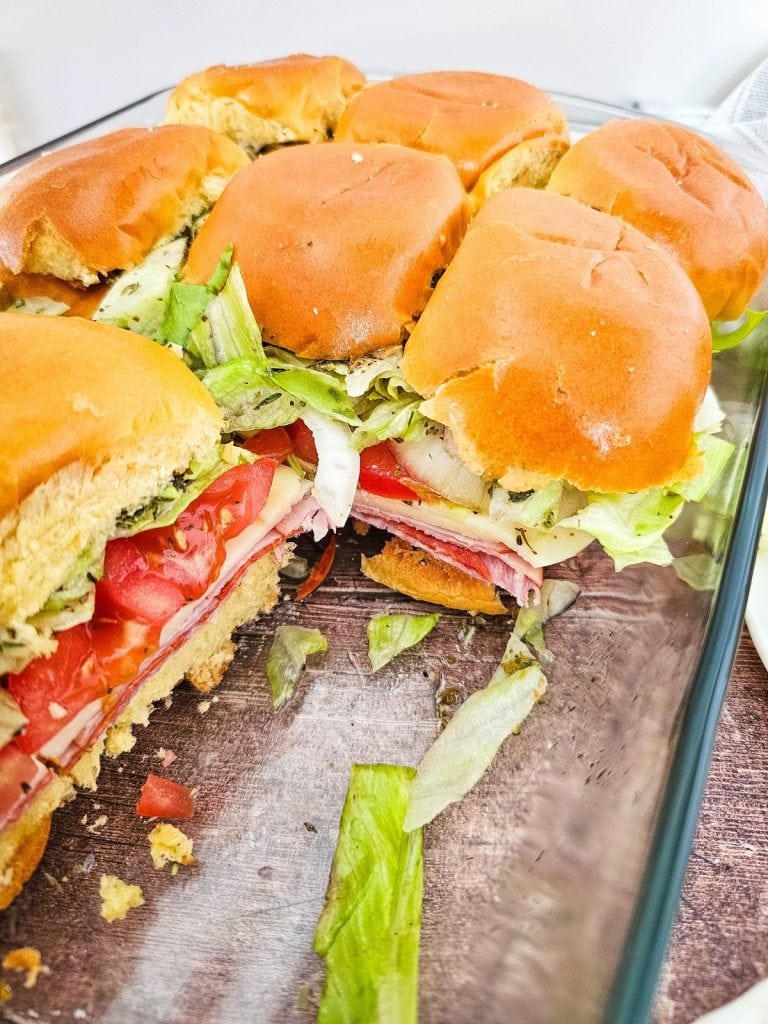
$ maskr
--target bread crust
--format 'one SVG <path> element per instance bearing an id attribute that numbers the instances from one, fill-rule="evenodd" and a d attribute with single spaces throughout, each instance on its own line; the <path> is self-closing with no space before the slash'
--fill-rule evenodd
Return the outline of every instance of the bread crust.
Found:
<path id="1" fill-rule="evenodd" d="M 0 349 L 5 367 L 1 381 L 0 434 L 4 441 L 0 455 L 0 516 L 13 510 L 36 488 L 62 468 L 77 463 L 99 468 L 122 448 L 141 445 L 145 438 L 161 437 L 163 432 L 200 424 L 213 446 L 221 426 L 221 415 L 203 385 L 172 352 L 138 335 L 80 318 L 63 318 L 17 313 L 0 313 Z"/>
<path id="2" fill-rule="evenodd" d="M 516 146 L 536 140 L 540 148 L 558 155 L 568 148 L 568 129 L 565 117 L 548 95 L 534 86 L 511 77 L 477 72 L 444 71 L 401 76 L 372 86 L 352 99 L 339 121 L 337 139 L 369 143 L 390 142 L 447 155 L 454 164 L 466 189 L 471 191 L 483 173 Z M 492 185 L 490 178 L 482 188 L 483 198 L 498 187 L 506 187 L 500 180 Z M 526 182 L 542 186 L 547 179 Z"/>
<path id="3" fill-rule="evenodd" d="M 246 155 L 230 140 L 206 128 L 189 125 L 169 125 L 152 128 L 127 128 L 45 155 L 21 169 L 0 191 L 0 265 L 13 274 L 30 273 L 42 274 L 90 286 L 116 270 L 126 269 L 138 264 L 155 245 L 178 234 L 196 216 L 208 209 L 219 195 L 225 181 L 248 162 Z"/>
<path id="4" fill-rule="evenodd" d="M 711 319 L 728 320 L 740 316 L 765 275 L 768 264 L 768 214 L 763 200 L 740 167 L 712 142 L 679 125 L 640 119 L 608 122 L 576 143 L 554 170 L 548 188 L 623 219 L 674 254 L 696 287 Z"/>
<path id="5" fill-rule="evenodd" d="M 336 56 L 295 55 L 248 65 L 233 66 L 217 65 L 187 77 L 173 90 L 168 99 L 166 121 L 170 123 L 202 124 L 221 132 L 248 149 L 257 152 L 265 147 L 294 142 L 325 142 L 333 132 L 340 114 L 351 97 L 365 86 L 367 80 L 361 71 L 348 61 Z"/>
<path id="6" fill-rule="evenodd" d="M 372 557 L 361 556 L 361 571 L 370 579 L 415 599 L 476 614 L 503 615 L 508 614 L 495 589 L 492 585 L 476 579 L 436 558 L 427 552 L 413 548 L 399 537 L 388 540 L 380 553 Z"/>
<path id="7" fill-rule="evenodd" d="M 551 192 L 514 188 L 494 196 L 479 213 L 408 342 L 402 364 L 403 373 L 417 392 L 432 397 L 430 415 L 451 427 L 462 457 L 470 468 L 519 491 L 553 478 L 564 478 L 584 490 L 635 491 L 674 480 L 691 449 L 693 419 L 707 386 L 711 367 L 711 339 L 707 317 L 697 293 L 674 259 L 629 225 Z"/>
<path id="8" fill-rule="evenodd" d="M 270 152 L 234 177 L 194 241 L 184 276 L 199 283 L 209 278 L 223 250 L 234 243 L 234 258 L 242 270 L 250 303 L 266 340 L 310 358 L 349 358 L 400 342 L 405 332 L 427 303 L 435 273 L 448 265 L 466 228 L 467 200 L 456 172 L 447 159 L 394 145 L 369 146 L 334 142 L 315 147 L 301 146 Z"/>

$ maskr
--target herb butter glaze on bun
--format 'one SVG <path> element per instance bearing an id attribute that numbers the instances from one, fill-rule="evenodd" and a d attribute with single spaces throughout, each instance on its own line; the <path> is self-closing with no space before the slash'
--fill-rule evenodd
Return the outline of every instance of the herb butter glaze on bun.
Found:
<path id="1" fill-rule="evenodd" d="M 229 139 L 204 127 L 185 125 L 170 125 L 153 128 L 127 128 L 41 157 L 20 170 L 0 191 L 0 266 L 12 274 L 29 273 L 47 275 L 82 286 L 92 286 L 116 270 L 123 270 L 138 264 L 156 244 L 177 235 L 218 198 L 227 180 L 249 161 L 240 148 Z"/>
<path id="2" fill-rule="evenodd" d="M 223 133 L 247 149 L 256 152 L 268 146 L 299 142 L 324 142 L 332 135 L 340 114 L 351 97 L 365 86 L 366 78 L 353 64 L 339 57 L 297 54 L 291 56 L 247 65 L 233 66 L 217 65 L 187 77 L 173 90 L 168 99 L 166 121 L 170 123 L 201 124 Z"/>
<path id="3" fill-rule="evenodd" d="M 548 188 L 627 221 L 673 254 L 696 286 L 711 320 L 730 320 L 740 316 L 765 275 L 768 264 L 768 216 L 763 200 L 740 167 L 712 142 L 679 125 L 640 119 L 608 122 L 576 143 L 554 171 Z"/>
<path id="4" fill-rule="evenodd" d="M 400 343 L 431 295 L 434 276 L 449 263 L 465 230 L 467 215 L 466 198 L 456 171 L 446 158 L 393 145 L 334 143 L 313 147 L 292 147 L 267 154 L 233 177 L 191 247 L 184 277 L 191 282 L 206 282 L 224 250 L 234 244 L 234 259 L 241 269 L 252 310 L 266 341 L 306 357 L 347 359 Z"/>
<path id="5" fill-rule="evenodd" d="M 546 183 L 556 163 L 569 146 L 568 127 L 564 115 L 546 93 L 527 83 L 511 77 L 477 72 L 444 71 L 397 77 L 364 90 L 351 101 L 337 125 L 338 140 L 399 143 L 429 152 L 446 154 L 456 167 L 464 185 L 478 201 L 503 188 L 517 185 L 539 187 Z"/>
<path id="6" fill-rule="evenodd" d="M 450 427 L 463 458 L 471 469 L 519 492 L 561 477 L 585 491 L 637 491 L 676 479 L 691 449 L 693 419 L 707 386 L 711 365 L 711 338 L 707 317 L 697 293 L 675 260 L 640 232 L 620 220 L 553 193 L 516 188 L 494 196 L 478 214 L 407 343 L 401 369 L 413 387 L 430 398 L 431 416 Z"/>

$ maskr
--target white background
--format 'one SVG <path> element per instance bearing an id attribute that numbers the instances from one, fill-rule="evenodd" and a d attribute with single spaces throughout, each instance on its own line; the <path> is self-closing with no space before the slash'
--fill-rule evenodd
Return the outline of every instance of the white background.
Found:
<path id="1" fill-rule="evenodd" d="M 247 62 L 299 51 L 343 54 L 369 72 L 450 68 L 498 70 L 532 81 L 542 87 L 624 104 L 634 101 L 653 108 L 694 107 L 716 103 L 768 53 L 768 0 L 630 0 L 462 0 L 383 0 L 379 3 L 285 0 L 281 3 L 235 0 L 197 3 L 185 0 L 0 0 L 0 108 L 15 146 L 26 149 L 214 62 Z"/>

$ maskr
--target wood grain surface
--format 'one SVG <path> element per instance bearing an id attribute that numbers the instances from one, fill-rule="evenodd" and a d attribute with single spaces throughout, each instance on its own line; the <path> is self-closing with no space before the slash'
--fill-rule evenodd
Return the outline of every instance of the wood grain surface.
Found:
<path id="1" fill-rule="evenodd" d="M 699 1016 L 731 1000 L 768 974 L 768 676 L 745 629 L 742 635 L 721 719 L 692 856 L 689 864 L 680 909 L 659 988 L 655 1024 L 689 1024 Z"/>
<path id="2" fill-rule="evenodd" d="M 332 577 L 303 607 L 284 601 L 273 615 L 243 628 L 239 655 L 213 701 L 185 685 L 139 734 L 134 752 L 105 762 L 98 793 L 83 795 L 55 816 L 51 843 L 37 874 L 10 910 L 0 916 L 0 955 L 15 946 L 34 945 L 50 970 L 29 990 L 11 972 L 1 972 L 14 994 L 0 1009 L 6 1023 L 82 1020 L 103 1024 L 219 1024 L 232 1021 L 311 1023 L 322 982 L 322 964 L 311 951 L 312 932 L 322 901 L 350 759 L 416 763 L 436 733 L 435 692 L 444 684 L 464 695 L 487 681 L 503 648 L 511 622 L 503 618 L 481 622 L 471 643 L 463 642 L 469 616 L 448 611 L 425 643 L 373 677 L 366 664 L 365 625 L 371 614 L 388 610 L 428 610 L 365 580 L 358 571 L 359 552 L 381 542 L 347 532 Z M 597 1020 L 636 891 L 676 713 L 695 651 L 702 607 L 672 575 L 650 567 L 615 575 L 604 557 L 587 555 L 558 567 L 560 576 L 581 581 L 583 596 L 547 633 L 557 657 L 547 696 L 519 737 L 510 738 L 483 782 L 427 829 L 421 1024 L 556 1024 Z M 656 1024 L 686 1024 L 768 973 L 766 797 L 768 726 L 765 673 L 747 637 L 739 651 L 680 917 L 660 990 Z M 184 828 L 195 840 L 197 864 L 172 875 L 152 869 L 145 837 L 152 824 L 137 818 L 133 806 L 148 770 L 199 787 L 198 814 Z M 329 653 L 312 664 L 287 707 L 273 713 L 262 670 L 274 625 L 294 621 L 320 627 L 329 637 Z M 98 879 L 105 871 L 142 885 L 147 903 L 124 921 L 108 926 L 99 916 Z M 633 677 L 634 653 L 648 643 L 649 622 L 659 673 Z M 166 771 L 160 767 L 159 748 L 172 749 L 178 758 Z"/>

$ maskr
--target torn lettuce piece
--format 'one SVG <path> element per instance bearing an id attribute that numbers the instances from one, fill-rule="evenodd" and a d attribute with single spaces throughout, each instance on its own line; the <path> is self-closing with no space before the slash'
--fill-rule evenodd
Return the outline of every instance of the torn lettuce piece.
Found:
<path id="1" fill-rule="evenodd" d="M 550 662 L 554 661 L 554 656 L 546 644 L 543 628 L 546 623 L 569 608 L 580 594 L 580 588 L 573 582 L 549 579 L 544 580 L 540 589 L 538 605 L 529 604 L 519 609 L 512 634 L 531 646 L 543 661 Z"/>
<path id="2" fill-rule="evenodd" d="M 697 453 L 698 471 L 691 479 L 671 485 L 668 489 L 689 501 L 700 502 L 714 486 L 734 453 L 735 445 L 704 431 L 695 437 Z"/>
<path id="3" fill-rule="evenodd" d="M 248 359 L 261 369 L 266 369 L 267 361 L 263 351 L 260 330 L 251 310 L 239 265 L 233 264 L 224 285 L 212 300 L 190 333 L 186 345 L 187 356 L 193 361 L 193 368 L 197 369 L 199 364 L 208 369 L 236 359 Z"/>
<path id="4" fill-rule="evenodd" d="M 204 286 L 178 281 L 173 283 L 170 290 L 165 318 L 158 335 L 158 341 L 186 347 L 189 335 L 214 297 L 219 293 L 224 286 L 232 263 L 233 247 L 229 247 L 222 255 L 217 266 L 209 280 Z"/>
<path id="5" fill-rule="evenodd" d="M 402 400 L 382 400 L 375 404 L 369 412 L 362 417 L 362 421 L 353 433 L 352 442 L 355 449 L 360 451 L 379 442 L 390 438 L 405 441 L 419 438 L 428 432 L 429 423 L 420 411 L 420 400 L 400 399 Z"/>
<path id="6" fill-rule="evenodd" d="M 715 589 L 718 583 L 722 566 L 710 553 L 700 553 L 679 557 L 673 559 L 672 565 L 678 577 L 693 589 L 699 591 L 710 591 Z"/>
<path id="7" fill-rule="evenodd" d="M 347 392 L 351 398 L 367 397 L 371 398 L 377 396 L 386 400 L 399 400 L 404 393 L 416 394 L 399 371 L 399 366 L 403 353 L 403 346 L 397 346 L 391 349 L 358 358 L 350 364 L 346 377 L 345 384 Z"/>
<path id="8" fill-rule="evenodd" d="M 152 250 L 142 263 L 120 275 L 106 294 L 92 319 L 136 332 L 157 340 L 166 317 L 171 289 L 184 259 L 187 243 L 186 238 L 181 237 Z"/>
<path id="9" fill-rule="evenodd" d="M 317 1024 L 416 1024 L 418 1012 L 418 965 L 423 889 L 423 846 L 421 829 L 404 832 L 404 820 L 415 772 L 412 768 L 380 764 L 353 765 L 325 902 L 314 936 L 314 949 L 326 962 L 326 973 Z"/>
<path id="10" fill-rule="evenodd" d="M 738 320 L 725 322 L 711 322 L 713 352 L 717 353 L 735 347 L 745 340 L 768 316 L 768 311 L 757 311 L 747 310 Z"/>
<path id="11" fill-rule="evenodd" d="M 22 731 L 28 720 L 15 700 L 8 691 L 0 687 L 0 750 Z"/>
<path id="12" fill-rule="evenodd" d="M 360 421 L 352 405 L 341 381 L 330 374 L 307 368 L 290 368 L 283 370 L 273 369 L 272 378 L 281 389 L 298 400 L 330 418 L 356 426 Z"/>
<path id="13" fill-rule="evenodd" d="M 403 614 L 377 615 L 371 618 L 367 625 L 368 655 L 374 673 L 390 662 L 401 653 L 421 642 L 435 627 L 440 618 L 439 612 L 418 616 Z"/>
<path id="14" fill-rule="evenodd" d="M 409 832 L 430 822 L 450 804 L 461 799 L 472 789 L 488 768 L 502 743 L 510 734 L 519 732 L 524 720 L 546 691 L 547 682 L 539 664 L 514 632 L 510 637 L 499 667 L 485 688 L 470 695 L 458 709 L 444 730 L 427 752 L 418 767 L 403 827 Z"/>
<path id="15" fill-rule="evenodd" d="M 493 486 L 489 502 L 489 514 L 493 519 L 510 521 L 532 529 L 546 530 L 554 527 L 564 518 L 576 512 L 586 504 L 587 498 L 585 494 L 564 481 L 554 480 L 538 490 L 520 494 L 512 493 L 499 486 Z"/>
<path id="16" fill-rule="evenodd" d="M 251 432 L 290 424 L 300 417 L 305 407 L 302 403 L 278 387 L 271 375 L 265 372 L 254 360 L 243 358 L 232 360 L 208 370 L 202 378 L 202 382 L 224 414 L 226 432 Z"/>
<path id="17" fill-rule="evenodd" d="M 349 426 L 341 422 L 331 420 L 309 408 L 303 415 L 303 421 L 312 433 L 318 455 L 318 463 L 312 487 L 313 494 L 335 528 L 343 527 L 349 517 L 357 487 L 360 470 L 360 457 L 351 445 L 351 432 Z"/>
<path id="18" fill-rule="evenodd" d="M 93 617 L 95 605 L 95 584 L 103 576 L 104 544 L 96 546 L 97 550 L 92 545 L 85 549 L 76 560 L 62 586 L 52 593 L 39 612 L 29 619 L 29 623 L 37 629 L 57 632 L 68 629 Z"/>
<path id="19" fill-rule="evenodd" d="M 266 673 L 271 689 L 273 706 L 276 710 L 289 700 L 293 693 L 295 685 L 305 668 L 307 659 L 310 655 L 325 652 L 327 648 L 327 638 L 317 629 L 294 625 L 279 625 L 276 630 L 267 656 Z"/>
<path id="20" fill-rule="evenodd" d="M 70 309 L 69 305 L 44 296 L 36 296 L 32 297 L 19 298 L 3 309 L 3 312 L 20 312 L 38 315 L 48 315 L 55 316 L 62 315 Z"/>
<path id="21" fill-rule="evenodd" d="M 128 537 L 147 529 L 170 525 L 177 519 L 181 512 L 215 480 L 233 466 L 251 462 L 255 459 L 249 452 L 232 444 L 218 444 L 207 458 L 194 462 L 183 472 L 176 474 L 166 488 L 145 505 L 138 508 L 125 510 L 117 519 L 115 527 L 115 537 Z"/>

